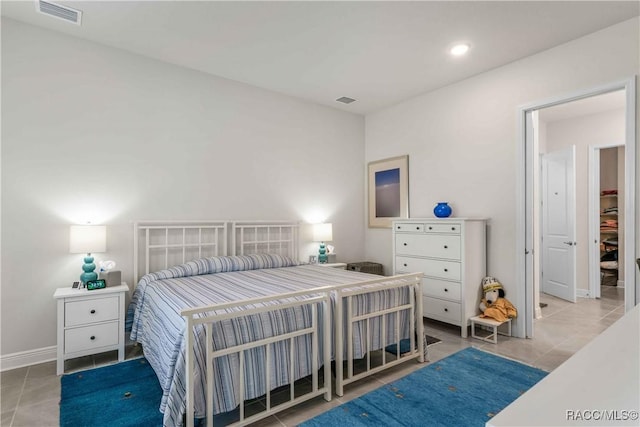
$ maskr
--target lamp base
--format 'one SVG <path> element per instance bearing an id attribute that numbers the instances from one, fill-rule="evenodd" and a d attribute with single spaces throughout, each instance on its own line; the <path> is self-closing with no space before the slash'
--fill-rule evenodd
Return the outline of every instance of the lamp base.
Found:
<path id="1" fill-rule="evenodd" d="M 318 263 L 319 263 L 323 264 L 328 262 L 328 257 L 326 253 L 326 247 L 324 243 L 322 243 L 319 248 Z"/>
<path id="2" fill-rule="evenodd" d="M 94 271 L 96 267 L 94 262 L 94 258 L 89 254 L 84 258 L 84 263 L 82 267 L 83 271 L 80 277 L 81 282 L 85 284 L 91 280 L 97 280 L 98 276 Z"/>

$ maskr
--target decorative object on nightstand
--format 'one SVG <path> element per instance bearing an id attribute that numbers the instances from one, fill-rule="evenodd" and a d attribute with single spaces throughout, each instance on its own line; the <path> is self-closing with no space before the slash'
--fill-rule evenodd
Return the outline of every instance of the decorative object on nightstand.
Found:
<path id="1" fill-rule="evenodd" d="M 451 208 L 448 204 L 448 202 L 438 202 L 436 206 L 434 208 L 434 215 L 439 218 L 445 218 L 449 217 L 452 213 L 452 209 Z"/>
<path id="2" fill-rule="evenodd" d="M 325 244 L 328 241 L 332 241 L 332 223 L 322 223 L 320 224 L 314 224 L 313 229 L 313 240 L 317 242 L 321 242 L 319 249 L 318 262 L 321 263 L 325 263 L 328 261 L 327 250 Z"/>
<path id="3" fill-rule="evenodd" d="M 61 375 L 64 371 L 64 364 L 65 360 L 104 352 L 118 349 L 118 361 L 124 361 L 124 350 L 125 336 L 124 332 L 125 304 L 125 293 L 129 291 L 127 284 L 123 282 L 118 286 L 111 286 L 93 291 L 68 287 L 57 289 L 53 297 L 57 300 L 57 374 Z"/>
<path id="4" fill-rule="evenodd" d="M 70 228 L 70 253 L 87 253 L 82 267 L 83 272 L 80 276 L 81 282 L 85 284 L 89 281 L 98 279 L 98 275 L 94 271 L 96 267 L 92 253 L 106 252 L 106 226 L 90 225 L 72 225 Z"/>

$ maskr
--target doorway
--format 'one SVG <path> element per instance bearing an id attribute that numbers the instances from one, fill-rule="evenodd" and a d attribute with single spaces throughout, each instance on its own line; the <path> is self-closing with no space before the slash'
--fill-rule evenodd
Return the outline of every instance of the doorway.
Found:
<path id="1" fill-rule="evenodd" d="M 626 312 L 635 305 L 637 295 L 636 288 L 635 271 L 628 266 L 630 258 L 633 265 L 635 234 L 633 219 L 635 215 L 635 153 L 636 146 L 635 135 L 635 80 L 630 80 L 583 92 L 575 95 L 534 104 L 520 109 L 521 115 L 521 137 L 519 149 L 519 165 L 523 172 L 518 183 L 524 190 L 518 202 L 517 244 L 522 256 L 518 257 L 518 281 L 521 291 L 518 296 L 517 307 L 525 313 L 525 323 L 516 325 L 516 335 L 523 337 L 533 337 L 533 318 L 540 315 L 539 306 L 540 281 L 538 276 L 541 266 L 542 247 L 540 243 L 541 216 L 540 199 L 540 146 L 547 142 L 540 140 L 541 130 L 549 130 L 539 126 L 536 133 L 534 126 L 539 116 L 553 110 L 563 115 L 577 105 L 576 101 L 596 101 L 601 94 L 605 100 L 608 94 L 618 92 L 624 100 L 622 142 L 625 146 L 623 157 L 624 171 L 624 187 L 622 195 L 627 202 L 624 209 L 624 230 L 620 244 L 624 246 L 624 268 L 621 262 L 621 275 L 628 277 L 628 286 L 624 288 Z M 600 244 L 590 237 L 594 227 L 578 225 L 576 234 L 566 242 L 577 242 L 571 249 L 581 255 L 575 257 L 578 264 L 575 277 L 578 284 L 576 292 L 578 297 L 594 297 L 590 290 L 593 284 L 589 249 Z M 577 170 L 585 178 L 576 180 L 578 185 L 590 186 L 592 181 L 586 178 L 592 156 L 588 148 L 584 148 L 582 154 L 578 153 Z M 578 146 L 587 138 L 574 135 L 572 138 L 564 126 L 564 144 Z M 591 224 L 593 220 L 587 213 L 587 208 L 578 208 L 577 223 Z M 588 192 L 584 191 L 583 201 L 578 194 L 576 200 L 577 206 L 596 205 L 591 196 L 587 197 Z M 604 144 L 591 141 L 591 145 Z"/>

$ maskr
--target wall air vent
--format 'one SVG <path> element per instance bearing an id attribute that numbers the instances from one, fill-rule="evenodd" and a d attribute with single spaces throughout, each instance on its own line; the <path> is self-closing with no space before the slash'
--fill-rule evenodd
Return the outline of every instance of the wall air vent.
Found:
<path id="1" fill-rule="evenodd" d="M 38 12 L 43 14 L 57 18 L 77 25 L 81 25 L 82 12 L 78 10 L 65 6 L 41 0 L 36 0 L 36 8 Z"/>
<path id="2" fill-rule="evenodd" d="M 344 97 L 344 96 L 337 99 L 335 100 L 338 102 L 344 103 L 345 104 L 349 104 L 356 101 L 357 100 L 348 97 Z"/>

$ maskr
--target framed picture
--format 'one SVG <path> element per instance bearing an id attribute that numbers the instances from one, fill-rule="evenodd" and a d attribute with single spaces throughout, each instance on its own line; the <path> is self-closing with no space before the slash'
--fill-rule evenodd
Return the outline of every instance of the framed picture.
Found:
<path id="1" fill-rule="evenodd" d="M 409 214 L 408 169 L 408 155 L 391 158 L 368 163 L 368 193 L 369 215 L 369 228 L 390 228 L 392 219 L 397 218 L 408 218 Z"/>

